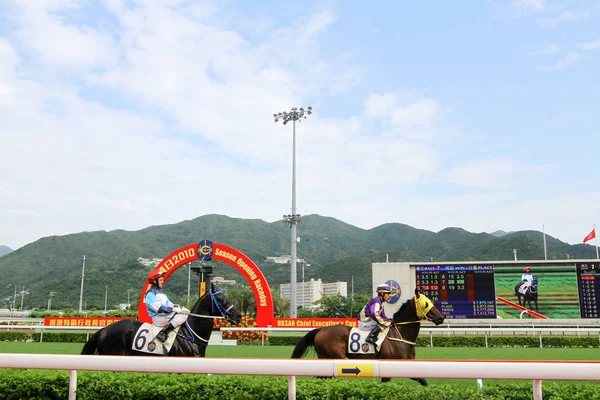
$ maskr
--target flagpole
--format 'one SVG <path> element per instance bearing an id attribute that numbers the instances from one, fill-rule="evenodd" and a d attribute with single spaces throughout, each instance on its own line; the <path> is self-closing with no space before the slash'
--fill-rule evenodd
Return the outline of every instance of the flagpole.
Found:
<path id="1" fill-rule="evenodd" d="M 547 260 L 547 249 L 546 238 L 544 224 L 542 226 L 543 232 L 543 236 L 544 254 L 544 259 Z"/>
<path id="2" fill-rule="evenodd" d="M 595 245 L 596 249 L 597 259 L 599 259 L 600 260 L 599 252 L 598 250 L 597 239 L 596 230 L 595 223 L 594 223 Z"/>

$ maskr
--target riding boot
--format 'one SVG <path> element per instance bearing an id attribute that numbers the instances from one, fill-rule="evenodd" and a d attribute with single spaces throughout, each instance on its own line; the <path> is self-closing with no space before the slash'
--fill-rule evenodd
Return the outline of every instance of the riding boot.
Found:
<path id="1" fill-rule="evenodd" d="M 378 335 L 381 331 L 381 330 L 380 326 L 376 326 L 369 334 L 365 340 L 368 343 L 370 343 L 374 345 L 375 347 Z"/>
<path id="2" fill-rule="evenodd" d="M 171 324 L 169 322 L 169 324 L 163 327 L 161 331 L 157 334 L 156 338 L 162 342 L 164 342 L 163 343 L 167 341 L 169 332 L 175 329 L 175 327 Z"/>

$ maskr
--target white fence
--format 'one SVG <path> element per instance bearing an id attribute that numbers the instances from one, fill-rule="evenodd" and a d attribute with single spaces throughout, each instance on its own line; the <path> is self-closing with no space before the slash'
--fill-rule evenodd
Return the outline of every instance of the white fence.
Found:
<path id="1" fill-rule="evenodd" d="M 420 329 L 421 335 L 429 335 L 430 344 L 433 348 L 433 337 L 438 336 L 455 336 L 459 335 L 472 336 L 483 336 L 485 340 L 485 347 L 488 347 L 488 341 L 489 337 L 506 336 L 536 336 L 539 341 L 539 347 L 543 348 L 543 337 L 597 337 L 600 345 L 600 326 L 588 326 L 572 327 L 572 325 L 550 325 L 546 324 L 542 327 L 523 327 L 489 326 L 470 327 L 456 326 L 436 327 L 425 325 Z M 40 342 L 43 342 L 43 334 L 50 331 L 73 332 L 87 333 L 86 341 L 90 334 L 103 327 L 75 327 L 57 326 L 0 324 L 0 331 L 28 330 L 40 333 Z M 222 327 L 220 331 L 254 331 L 262 333 L 262 344 L 265 344 L 265 332 L 307 332 L 315 328 L 250 328 Z M 223 345 L 236 345 L 236 340 L 223 340 L 220 332 L 212 332 L 210 344 Z"/>
<path id="2" fill-rule="evenodd" d="M 0 368 L 15 368 L 68 370 L 70 375 L 69 392 L 69 400 L 75 400 L 77 385 L 77 370 L 128 372 L 152 372 L 207 374 L 288 376 L 288 398 L 292 400 L 296 398 L 296 376 L 369 377 L 408 378 L 412 377 L 458 379 L 495 379 L 532 380 L 534 400 L 542 400 L 542 380 L 600 380 L 600 362 L 506 361 L 382 360 L 366 360 L 260 359 L 172 358 L 168 357 L 162 358 L 160 364 L 148 363 L 148 357 L 18 354 L 0 354 Z"/>
<path id="3" fill-rule="evenodd" d="M 488 341 L 489 337 L 497 336 L 537 336 L 539 339 L 539 347 L 543 348 L 543 337 L 568 337 L 597 336 L 600 345 L 600 327 L 581 327 L 577 328 L 565 327 L 540 327 L 536 328 L 508 327 L 458 327 L 450 326 L 446 328 L 437 328 L 425 326 L 420 329 L 421 337 L 425 334 L 429 334 L 430 344 L 433 348 L 433 336 L 455 336 L 459 335 L 474 336 L 485 336 L 485 347 L 488 347 Z M 221 331 L 251 331 L 262 332 L 262 344 L 264 345 L 266 332 L 307 332 L 316 328 L 251 328 L 221 327 Z"/>

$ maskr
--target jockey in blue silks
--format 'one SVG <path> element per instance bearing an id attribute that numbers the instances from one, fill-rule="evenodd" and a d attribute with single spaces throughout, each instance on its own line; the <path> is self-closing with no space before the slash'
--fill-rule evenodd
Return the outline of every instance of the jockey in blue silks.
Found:
<path id="1" fill-rule="evenodd" d="M 385 328 L 390 326 L 392 319 L 387 317 L 383 308 L 383 303 L 390 301 L 392 291 L 390 286 L 384 283 L 377 286 L 376 290 L 378 295 L 369 301 L 361 311 L 358 316 L 359 324 L 359 329 L 369 329 L 373 328 L 367 337 L 366 342 L 372 343 L 375 347 L 378 334 Z"/>
<path id="2" fill-rule="evenodd" d="M 164 273 L 157 271 L 150 275 L 148 282 L 153 284 L 147 292 L 144 301 L 146 305 L 147 311 L 155 326 L 163 327 L 156 337 L 160 342 L 165 342 L 168 337 L 168 333 L 176 328 L 186 322 L 189 312 L 185 307 L 181 308 L 170 301 L 166 294 L 162 290 L 164 283 Z"/>

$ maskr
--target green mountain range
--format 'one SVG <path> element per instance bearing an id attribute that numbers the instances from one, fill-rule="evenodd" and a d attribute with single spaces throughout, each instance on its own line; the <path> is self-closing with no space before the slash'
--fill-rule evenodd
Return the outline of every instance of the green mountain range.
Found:
<path id="1" fill-rule="evenodd" d="M 104 309 L 105 299 L 109 310 L 127 302 L 135 304 L 151 267 L 140 264 L 138 258 L 161 258 L 186 245 L 206 239 L 233 247 L 250 257 L 261 269 L 273 290 L 278 290 L 280 284 L 290 282 L 290 265 L 267 262 L 266 257 L 290 254 L 290 227 L 281 221 L 269 223 L 262 220 L 233 218 L 213 214 L 169 225 L 153 226 L 137 231 L 124 230 L 88 232 L 43 238 L 0 257 L 0 308 L 9 308 L 15 301 L 16 307 L 46 309 L 51 292 L 56 292 L 52 299 L 52 309 L 68 307 L 78 309 L 81 300 L 83 309 Z M 332 218 L 312 214 L 304 217 L 298 227 L 298 257 L 305 260 L 304 279 L 319 278 L 325 282 L 347 281 L 349 293 L 353 282 L 354 293 L 371 294 L 371 262 L 403 261 L 513 260 L 513 249 L 517 249 L 519 260 L 544 259 L 543 234 L 536 231 L 513 232 L 500 236 L 484 233 L 471 233 L 459 228 L 447 228 L 437 233 L 397 223 L 391 223 L 365 230 Z M 198 277 L 186 268 L 179 268 L 167 282 L 166 290 L 175 302 L 185 302 L 189 290 L 192 296 L 198 293 Z M 587 245 L 569 245 L 546 234 L 548 259 L 595 258 L 595 247 Z M 245 283 L 241 275 L 229 265 L 212 261 L 215 275 Z M 82 255 L 86 256 L 83 297 L 81 295 L 81 275 L 83 270 Z M 303 263 L 298 263 L 298 282 L 302 281 Z"/>

